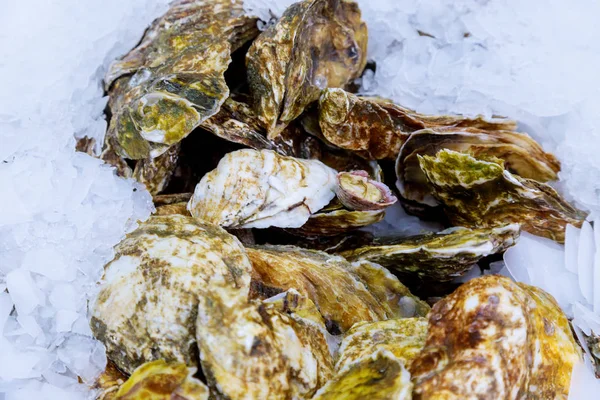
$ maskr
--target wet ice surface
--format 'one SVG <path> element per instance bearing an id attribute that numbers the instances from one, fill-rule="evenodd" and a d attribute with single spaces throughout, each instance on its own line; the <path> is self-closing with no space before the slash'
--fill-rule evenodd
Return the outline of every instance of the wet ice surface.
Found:
<path id="1" fill-rule="evenodd" d="M 89 395 L 84 386 L 77 383 L 77 375 L 89 383 L 103 367 L 105 358 L 102 346 L 91 338 L 86 319 L 86 305 L 104 265 L 112 256 L 112 246 L 141 219 L 146 218 L 152 208 L 148 194 L 132 182 L 116 178 L 111 169 L 88 156 L 74 153 L 74 136 L 102 137 L 107 126 L 102 114 L 106 103 L 100 85 L 107 63 L 133 46 L 149 22 L 166 9 L 166 0 L 106 0 L 3 2 L 0 17 L 0 183 L 0 376 L 0 399 L 80 399 Z M 384 96 L 422 112 L 444 112 L 508 116 L 519 120 L 522 126 L 558 156 L 564 165 L 559 185 L 564 194 L 595 211 L 600 210 L 600 120 L 599 105 L 600 25 L 595 21 L 600 5 L 596 0 L 528 2 L 517 0 L 467 1 L 359 0 L 370 31 L 369 56 L 377 62 L 377 73 L 365 76 L 364 91 Z M 248 7 L 266 19 L 281 14 L 291 0 L 248 0 Z M 423 229 L 413 220 L 389 221 L 379 227 L 384 230 L 404 226 L 408 234 Z"/>

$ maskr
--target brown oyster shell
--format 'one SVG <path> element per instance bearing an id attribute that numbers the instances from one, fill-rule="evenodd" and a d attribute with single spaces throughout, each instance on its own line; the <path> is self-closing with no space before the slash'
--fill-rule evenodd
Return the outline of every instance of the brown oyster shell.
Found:
<path id="1" fill-rule="evenodd" d="M 403 297 L 409 297 L 405 302 L 417 302 L 407 289 L 399 281 L 396 285 L 386 282 L 386 289 L 370 292 L 367 283 L 372 285 L 373 281 L 366 283 L 353 271 L 354 267 L 342 258 L 318 251 L 302 249 L 294 246 L 253 246 L 246 249 L 252 262 L 253 270 L 251 289 L 251 297 L 265 298 L 293 288 L 313 301 L 316 306 L 325 319 L 328 330 L 334 334 L 347 331 L 353 324 L 363 321 L 375 321 L 392 318 L 411 317 L 425 308 L 416 306 L 413 314 L 407 313 L 407 309 L 401 305 Z M 396 279 L 392 276 L 381 277 L 382 281 Z"/>
<path id="2" fill-rule="evenodd" d="M 112 400 L 116 398 L 117 392 L 123 383 L 127 380 L 127 376 L 117 369 L 115 365 L 108 359 L 107 365 L 103 373 L 97 378 L 95 383 L 92 388 L 92 389 L 96 391 L 96 400 Z"/>
<path id="3" fill-rule="evenodd" d="M 483 257 L 502 252 L 516 243 L 520 230 L 518 224 L 510 224 L 506 226 L 477 229 L 471 229 L 459 227 L 449 229 L 441 232 L 402 238 L 375 238 L 372 243 L 353 249 L 340 252 L 342 256 L 351 261 L 363 260 L 375 262 L 389 269 L 402 276 L 413 277 L 418 277 L 423 280 L 440 282 L 449 281 L 463 274 L 470 269 Z"/>
<path id="4" fill-rule="evenodd" d="M 580 227 L 586 215 L 569 204 L 551 187 L 545 184 L 511 174 L 499 162 L 478 160 L 469 155 L 443 149 L 434 156 L 419 156 L 419 161 L 435 196 L 443 205 L 445 211 L 452 223 L 463 226 L 477 228 L 492 227 L 508 223 L 519 223 L 524 230 L 533 234 L 546 237 L 563 243 L 567 223 Z"/>
<path id="5" fill-rule="evenodd" d="M 196 352 L 195 322 L 198 300 L 208 285 L 221 281 L 245 299 L 249 290 L 251 264 L 241 243 L 222 229 L 181 215 L 152 216 L 115 247 L 115 258 L 106 266 L 99 293 L 91 309 L 91 327 L 94 334 L 106 347 L 108 357 L 122 370 L 130 373 L 145 362 L 163 359 L 169 362 L 178 362 L 193 366 L 197 365 Z"/>
<path id="6" fill-rule="evenodd" d="M 513 121 L 487 121 L 480 117 L 476 118 L 467 118 L 460 116 L 433 116 L 420 114 L 395 104 L 390 101 L 375 97 L 361 97 L 340 89 L 333 88 L 324 90 L 319 100 L 319 124 L 322 137 L 329 142 L 341 148 L 354 151 L 365 158 L 373 160 L 397 157 L 401 147 L 413 132 L 425 128 L 448 127 L 469 127 L 493 131 L 498 130 L 514 130 L 517 124 Z"/>
<path id="7" fill-rule="evenodd" d="M 309 104 L 317 100 L 321 90 L 326 87 L 343 87 L 361 75 L 366 63 L 367 29 L 356 3 L 348 0 L 304 0 L 290 6 L 275 25 L 271 26 L 254 41 L 247 54 L 248 78 L 255 108 L 270 138 L 275 138 L 284 127 L 299 116 Z"/>
<path id="8" fill-rule="evenodd" d="M 216 169 L 205 175 L 196 187 L 194 194 L 188 205 L 188 209 L 195 218 L 226 227 L 237 228 L 298 227 L 303 225 L 311 215 L 326 205 L 334 197 L 335 179 L 335 171 L 317 160 L 305 160 L 281 156 L 270 150 L 259 151 L 248 149 L 228 153 L 219 163 Z"/>
<path id="9" fill-rule="evenodd" d="M 477 158 L 488 159 L 492 157 L 496 157 L 504 161 L 505 166 L 511 173 L 541 182 L 556 180 L 560 167 L 558 160 L 551 154 L 544 152 L 540 145 L 527 134 L 503 130 L 493 131 L 484 131 L 473 129 L 457 129 L 451 128 L 447 130 L 438 130 L 425 129 L 412 133 L 400 150 L 396 163 L 397 186 L 402 197 L 407 200 L 420 204 L 424 207 L 433 207 L 440 204 L 432 194 L 425 175 L 420 167 L 418 156 L 428 155 L 432 156 L 442 149 L 447 149 L 467 153 Z"/>
<path id="10" fill-rule="evenodd" d="M 469 281 L 434 306 L 429 319 L 428 335 L 424 350 L 413 362 L 410 369 L 413 378 L 415 399 L 447 398 L 452 399 L 555 399 L 567 397 L 573 365 L 581 358 L 580 351 L 573 338 L 566 318 L 552 297 L 539 289 L 516 283 L 505 277 L 490 275 Z"/>
<path id="11" fill-rule="evenodd" d="M 367 171 L 358 171 L 338 172 L 337 179 L 336 194 L 339 201 L 348 209 L 355 211 L 382 210 L 395 203 L 397 199 L 386 185 L 370 178 Z"/>
<path id="12" fill-rule="evenodd" d="M 138 161 L 135 166 L 132 177 L 146 186 L 151 195 L 155 195 L 163 191 L 167 185 L 176 167 L 180 149 L 180 144 L 178 143 L 169 148 L 166 152 L 157 157 L 143 159 Z"/>

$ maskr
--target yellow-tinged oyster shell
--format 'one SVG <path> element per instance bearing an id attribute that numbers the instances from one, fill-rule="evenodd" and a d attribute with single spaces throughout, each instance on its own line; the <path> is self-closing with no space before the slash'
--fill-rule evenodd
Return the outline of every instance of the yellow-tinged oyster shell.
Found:
<path id="1" fill-rule="evenodd" d="M 343 87 L 361 75 L 366 64 L 367 28 L 361 17 L 357 4 L 349 0 L 305 0 L 294 4 L 286 10 L 276 25 L 269 28 L 254 41 L 247 54 L 248 79 L 256 110 L 270 138 L 276 137 L 283 128 L 302 113 L 307 105 L 318 99 L 321 89 L 328 87 Z"/>
<path id="2" fill-rule="evenodd" d="M 246 249 L 253 266 L 251 289 L 251 296 L 264 298 L 293 288 L 312 300 L 325 319 L 328 330 L 334 334 L 347 331 L 355 323 L 363 321 L 376 321 L 392 318 L 411 317 L 424 310 L 424 306 L 404 307 L 403 303 L 417 303 L 414 297 L 399 281 L 396 285 L 390 281 L 395 279 L 391 274 L 380 278 L 385 287 L 371 292 L 365 282 L 353 271 L 356 267 L 351 266 L 345 259 L 318 251 L 302 249 L 294 246 L 253 246 Z M 373 285 L 376 281 L 372 280 L 367 283 Z M 405 296 L 410 299 L 403 300 Z"/>
<path id="3" fill-rule="evenodd" d="M 384 321 L 356 323 L 345 335 L 338 351 L 339 355 L 335 367 L 337 371 L 372 355 L 382 348 L 390 352 L 408 368 L 424 346 L 427 333 L 427 318 L 404 318 L 402 319 L 392 319 Z"/>
<path id="4" fill-rule="evenodd" d="M 132 159 L 154 158 L 165 152 L 170 146 L 180 141 L 202 122 L 216 113 L 230 93 L 223 75 L 231 60 L 230 52 L 258 34 L 256 19 L 244 16 L 241 1 L 217 0 L 181 0 L 174 3 L 167 13 L 153 23 L 146 33 L 140 44 L 122 59 L 113 63 L 110 67 L 105 80 L 110 95 L 117 98 L 110 103 L 112 115 L 108 135 L 118 142 L 117 154 Z M 121 79 L 126 82 L 118 84 Z"/>
<path id="5" fill-rule="evenodd" d="M 467 271 L 483 257 L 503 251 L 515 244 L 519 234 L 519 224 L 509 224 L 504 226 L 478 229 L 471 229 L 459 227 L 451 228 L 441 232 L 402 238 L 375 238 L 371 244 L 353 249 L 340 252 L 341 255 L 350 261 L 365 260 L 374 262 L 392 270 L 399 274 L 409 276 L 417 276 L 423 280 L 447 281 L 463 274 Z"/>
<path id="6" fill-rule="evenodd" d="M 157 157 L 142 159 L 137 162 L 133 172 L 133 178 L 145 185 L 150 194 L 155 195 L 159 193 L 166 187 L 177 164 L 181 144 L 177 143 L 169 148 L 166 152 Z"/>
<path id="7" fill-rule="evenodd" d="M 362 211 L 369 210 L 381 210 L 395 203 L 397 199 L 386 185 L 370 178 L 368 172 L 359 170 L 359 171 L 340 172 L 337 176 L 338 184 L 336 187 L 336 194 L 341 203 L 350 210 Z"/>
<path id="8" fill-rule="evenodd" d="M 417 399 L 550 399 L 567 398 L 573 364 L 581 358 L 580 351 L 573 338 L 566 318 L 552 297 L 539 289 L 516 283 L 505 277 L 490 275 L 471 280 L 460 287 L 452 294 L 435 304 L 429 318 L 428 336 L 424 349 L 413 362 L 410 368 L 415 386 L 413 396 Z"/>
<path id="9" fill-rule="evenodd" d="M 249 302 L 235 293 L 230 288 L 213 285 L 207 296 L 200 297 L 196 332 L 198 339 L 202 368 L 216 399 L 281 399 L 308 398 L 332 376 L 333 362 L 327 341 L 327 335 L 323 324 L 312 318 L 316 313 L 314 306 L 304 302 L 301 306 L 288 308 L 291 302 Z M 292 313 L 297 307 L 303 316 Z"/>
<path id="10" fill-rule="evenodd" d="M 428 155 L 432 156 L 442 149 L 448 149 L 469 154 L 476 158 L 487 159 L 491 157 L 496 157 L 504 161 L 505 166 L 511 173 L 541 182 L 556 180 L 560 167 L 558 160 L 551 154 L 544 152 L 540 145 L 527 134 L 504 130 L 486 131 L 474 129 L 450 128 L 446 130 L 438 130 L 424 129 L 413 133 L 403 145 L 398 156 L 396 163 L 397 186 L 401 195 L 404 199 L 432 207 L 440 204 L 433 196 L 425 175 L 420 167 L 418 156 Z"/>
<path id="11" fill-rule="evenodd" d="M 519 223 L 524 231 L 558 241 L 563 243 L 566 224 L 580 226 L 586 215 L 570 205 L 551 187 L 533 180 L 513 175 L 497 162 L 478 160 L 469 155 L 445 149 L 440 151 L 434 156 L 419 156 L 419 162 L 431 186 L 434 195 L 443 205 L 446 213 L 451 221 L 456 225 L 478 228 L 485 227 L 492 227 L 507 223 Z"/>
<path id="12" fill-rule="evenodd" d="M 345 149 L 355 151 L 362 156 L 369 159 L 395 158 L 398 154 L 402 145 L 409 137 L 411 133 L 424 128 L 447 127 L 467 127 L 478 128 L 492 131 L 503 129 L 513 130 L 517 127 L 515 121 L 505 121 L 491 122 L 479 117 L 472 119 L 459 116 L 433 116 L 420 114 L 395 104 L 387 100 L 375 97 L 361 97 L 337 88 L 324 90 L 319 100 L 319 125 L 321 129 L 321 134 L 328 142 Z"/>
<path id="13" fill-rule="evenodd" d="M 391 352 L 382 349 L 368 357 L 363 358 L 356 362 L 348 365 L 336 373 L 333 379 L 320 389 L 312 399 L 317 400 L 411 400 L 412 384 L 410 378 L 410 374 L 403 365 L 402 361 L 397 359 Z"/>
<path id="14" fill-rule="evenodd" d="M 109 360 L 104 372 L 98 377 L 92 389 L 96 391 L 96 400 L 112 400 L 116 398 L 117 392 L 123 383 L 127 380 L 127 376 L 117 369 L 115 365 Z"/>
<path id="15" fill-rule="evenodd" d="M 249 290 L 251 265 L 244 249 L 237 239 L 220 228 L 180 215 L 152 216 L 115 247 L 115 259 L 106 265 L 99 294 L 92 307 L 91 327 L 96 337 L 106 345 L 108 357 L 123 371 L 131 372 L 145 362 L 164 358 L 168 362 L 180 362 L 192 366 L 197 365 L 196 354 L 195 322 L 198 301 L 207 286 L 221 281 L 245 299 Z"/>
<path id="16" fill-rule="evenodd" d="M 189 368 L 184 364 L 167 364 L 163 359 L 146 363 L 136 369 L 130 377 L 120 388 L 116 394 L 115 400 L 207 400 L 209 397 L 209 390 L 201 381 L 193 377 L 197 368 Z"/>
<path id="17" fill-rule="evenodd" d="M 216 169 L 205 175 L 196 187 L 194 194 L 188 205 L 188 209 L 195 218 L 226 227 L 238 228 L 297 227 L 302 226 L 308 219 L 310 215 L 325 206 L 334 196 L 336 172 L 317 160 L 305 160 L 281 156 L 270 150 L 259 151 L 246 149 L 227 154 L 219 163 Z"/>

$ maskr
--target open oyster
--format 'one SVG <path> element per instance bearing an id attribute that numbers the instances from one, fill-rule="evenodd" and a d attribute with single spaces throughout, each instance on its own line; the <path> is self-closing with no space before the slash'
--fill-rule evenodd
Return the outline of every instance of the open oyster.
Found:
<path id="1" fill-rule="evenodd" d="M 137 47 L 110 66 L 105 81 L 110 97 L 117 97 L 110 103 L 112 115 L 107 138 L 119 144 L 115 150 L 120 156 L 131 159 L 143 159 L 157 157 L 186 136 L 203 121 L 216 113 L 229 94 L 229 90 L 225 82 L 224 73 L 231 61 L 230 52 L 258 34 L 256 19 L 243 16 L 242 1 L 218 0 L 180 0 L 175 2 L 167 13 L 152 24 Z"/>
<path id="2" fill-rule="evenodd" d="M 504 226 L 478 229 L 471 229 L 459 227 L 451 228 L 441 232 L 402 238 L 375 238 L 371 244 L 349 250 L 341 251 L 341 255 L 350 261 L 365 260 L 377 263 L 401 275 L 416 276 L 424 280 L 435 281 L 448 281 L 460 276 L 470 269 L 483 257 L 502 252 L 515 243 L 519 233 L 519 224 L 509 224 Z"/>
<path id="3" fill-rule="evenodd" d="M 325 206 L 334 196 L 336 172 L 317 160 L 305 160 L 282 156 L 270 150 L 259 151 L 246 149 L 227 154 L 219 163 L 216 169 L 205 175 L 196 187 L 194 194 L 188 205 L 188 209 L 195 218 L 226 227 L 238 228 L 297 227 L 302 226 L 308 219 L 310 215 Z"/>
<path id="4" fill-rule="evenodd" d="M 396 164 L 397 186 L 402 197 L 407 200 L 421 204 L 425 207 L 432 207 L 440 204 L 433 196 L 425 175 L 420 167 L 418 156 L 428 155 L 432 156 L 442 149 L 448 149 L 469 154 L 477 158 L 489 159 L 491 157 L 496 157 L 504 161 L 505 166 L 511 173 L 541 182 L 556 180 L 561 165 L 552 154 L 544 152 L 540 145 L 529 136 L 523 133 L 502 130 L 490 131 L 484 131 L 473 129 L 450 128 L 446 130 L 438 130 L 424 129 L 413 133 L 402 146 Z"/>
<path id="5" fill-rule="evenodd" d="M 99 294 L 92 307 L 91 327 L 96 337 L 105 344 L 108 357 L 122 370 L 130 373 L 143 363 L 160 359 L 195 366 L 197 362 L 195 323 L 198 301 L 207 286 L 222 281 L 233 291 L 246 298 L 249 290 L 251 265 L 244 249 L 237 239 L 220 228 L 180 215 L 152 216 L 115 247 L 115 259 L 106 265 Z"/>
<path id="6" fill-rule="evenodd" d="M 452 222 L 456 225 L 478 228 L 485 227 L 492 227 L 507 223 L 520 223 L 523 230 L 564 243 L 565 225 L 581 226 L 586 215 L 570 205 L 550 186 L 533 180 L 519 177 L 505 170 L 500 160 L 486 161 L 476 159 L 470 155 L 444 149 L 440 151 L 434 156 L 419 156 L 419 162 L 431 186 L 434 195 L 443 205 L 446 213 Z"/>
<path id="7" fill-rule="evenodd" d="M 460 399 L 480 398 L 485 399 L 555 399 L 567 397 L 573 365 L 581 358 L 580 351 L 573 338 L 566 318 L 552 297 L 539 289 L 516 283 L 505 277 L 490 275 L 471 280 L 460 287 L 452 294 L 436 303 L 429 318 L 428 336 L 424 349 L 413 362 L 410 368 L 415 386 L 413 395 L 417 399 L 445 398 Z"/>
<path id="8" fill-rule="evenodd" d="M 197 368 L 189 368 L 184 364 L 167 364 L 163 359 L 146 363 L 136 369 L 130 377 L 120 388 L 116 394 L 115 400 L 169 400 L 173 399 L 182 400 L 208 400 L 209 396 L 209 390 L 201 381 L 193 377 Z"/>
<path id="9" fill-rule="evenodd" d="M 368 35 L 357 4 L 349 0 L 304 0 L 290 6 L 275 25 L 270 27 L 254 41 L 247 54 L 248 77 L 255 108 L 270 138 L 276 137 L 283 128 L 302 113 L 307 105 L 317 100 L 322 89 L 328 87 L 343 87 L 361 75 L 366 63 L 366 54 Z"/>
<path id="10" fill-rule="evenodd" d="M 387 100 L 375 97 L 361 97 L 340 89 L 333 88 L 324 90 L 319 99 L 319 124 L 321 132 L 321 136 L 331 143 L 342 148 L 355 151 L 362 156 L 369 159 L 395 158 L 398 154 L 403 143 L 407 140 L 411 133 L 424 128 L 447 127 L 470 127 L 488 130 L 515 129 L 516 125 L 514 121 L 504 121 L 492 122 L 479 118 L 472 119 L 459 116 L 433 116 L 420 114 L 395 104 Z"/>
<path id="11" fill-rule="evenodd" d="M 213 285 L 206 296 L 199 297 L 197 332 L 202 367 L 215 398 L 232 399 L 275 399 L 308 398 L 331 377 L 333 365 L 324 324 L 310 317 L 319 314 L 310 303 L 300 302 L 300 315 L 294 313 L 294 306 L 286 310 L 282 305 L 289 306 L 293 301 L 250 302 L 233 292 L 231 288 Z M 295 292 L 291 297 L 299 297 Z"/>
<path id="12" fill-rule="evenodd" d="M 251 288 L 251 296 L 264 298 L 293 288 L 312 300 L 325 319 L 328 330 L 334 334 L 347 331 L 355 323 L 363 321 L 377 321 L 391 318 L 410 317 L 417 315 L 425 315 L 428 309 L 417 299 L 393 276 L 380 276 L 379 280 L 385 284 L 385 288 L 371 292 L 363 280 L 353 271 L 356 267 L 351 266 L 345 259 L 318 251 L 302 249 L 294 246 L 254 246 L 247 249 L 253 268 Z M 368 283 L 373 285 L 376 278 Z"/>

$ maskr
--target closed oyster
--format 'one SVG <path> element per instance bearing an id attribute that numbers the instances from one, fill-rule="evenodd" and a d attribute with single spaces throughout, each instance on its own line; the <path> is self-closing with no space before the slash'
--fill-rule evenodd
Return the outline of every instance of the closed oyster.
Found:
<path id="1" fill-rule="evenodd" d="M 433 116 L 420 114 L 395 104 L 387 100 L 375 97 L 361 97 L 340 89 L 333 88 L 324 90 L 319 100 L 319 124 L 321 132 L 321 136 L 331 143 L 341 148 L 356 151 L 359 155 L 372 160 L 391 158 L 395 158 L 398 154 L 402 145 L 414 131 L 426 128 L 445 127 L 470 127 L 488 130 L 515 129 L 516 125 L 514 121 L 504 121 L 492 122 L 479 118 L 472 119 L 459 116 Z"/>
<path id="2" fill-rule="evenodd" d="M 246 249 L 253 266 L 251 289 L 251 297 L 268 297 L 293 288 L 312 300 L 325 319 L 328 330 L 334 334 L 347 331 L 355 323 L 363 321 L 377 321 L 392 318 L 411 317 L 427 308 L 415 306 L 411 308 L 403 307 L 402 303 L 410 303 L 417 302 L 407 289 L 399 282 L 395 285 L 386 281 L 386 289 L 370 292 L 367 286 L 353 270 L 354 268 L 343 258 L 318 251 L 302 249 L 294 246 L 253 246 Z M 391 275 L 385 279 L 394 280 Z M 402 300 L 407 296 L 409 300 Z"/>
<path id="3" fill-rule="evenodd" d="M 108 137 L 115 138 L 119 148 L 115 149 L 120 156 L 131 159 L 155 158 L 180 141 L 202 122 L 216 113 L 229 94 L 229 90 L 225 82 L 224 73 L 231 61 L 230 52 L 258 34 L 255 19 L 244 16 L 241 1 L 218 0 L 176 1 L 167 13 L 153 23 L 144 36 L 140 44 L 122 59 L 114 62 L 110 67 L 105 80 L 110 96 L 118 98 L 110 103 L 112 115 Z M 116 80 L 125 80 L 117 86 Z"/>
<path id="4" fill-rule="evenodd" d="M 334 197 L 335 179 L 335 171 L 317 160 L 304 160 L 281 156 L 270 150 L 259 151 L 247 149 L 228 153 L 219 163 L 216 169 L 205 175 L 196 187 L 194 194 L 188 205 L 188 209 L 195 218 L 226 227 L 238 228 L 297 227 L 302 226 L 308 219 L 310 215 L 325 206 Z"/>
<path id="5" fill-rule="evenodd" d="M 396 164 L 397 186 L 402 197 L 407 200 L 420 204 L 424 207 L 433 207 L 440 204 L 433 196 L 425 175 L 420 167 L 418 156 L 428 155 L 432 156 L 442 149 L 448 149 L 469 154 L 477 158 L 488 159 L 492 157 L 496 157 L 504 161 L 505 166 L 511 173 L 541 182 L 556 180 L 561 165 L 552 154 L 547 153 L 527 134 L 503 130 L 491 131 L 485 131 L 470 129 L 451 128 L 447 130 L 438 130 L 425 129 L 413 133 L 403 145 L 398 156 Z"/>
<path id="6" fill-rule="evenodd" d="M 198 300 L 207 286 L 217 282 L 222 282 L 245 298 L 249 290 L 251 265 L 244 249 L 238 240 L 220 228 L 180 215 L 152 216 L 115 247 L 115 259 L 106 265 L 99 293 L 92 307 L 91 327 L 96 337 L 105 344 L 108 357 L 122 370 L 130 373 L 145 362 L 164 359 L 168 362 L 178 362 L 193 366 L 197 365 L 196 354 L 195 322 Z"/>
<path id="7" fill-rule="evenodd" d="M 456 225 L 478 228 L 496 226 L 507 223 L 520 223 L 523 230 L 533 234 L 550 238 L 559 242 L 564 242 L 564 234 L 567 223 L 580 227 L 586 215 L 570 205 L 551 187 L 533 180 L 519 177 L 505 170 L 500 160 L 490 161 L 478 160 L 469 155 L 445 149 L 440 151 L 434 156 L 419 156 L 419 162 L 431 186 L 434 195 L 443 205 L 446 213 L 451 221 Z"/>
<path id="8" fill-rule="evenodd" d="M 375 180 L 371 179 L 366 171 L 350 171 L 348 172 L 342 172 L 337 175 L 338 183 L 336 187 L 336 194 L 341 203 L 346 207 L 351 210 L 363 211 L 368 210 L 381 210 L 395 203 L 397 200 L 388 187 L 384 184 Z"/>
<path id="9" fill-rule="evenodd" d="M 201 381 L 193 377 L 197 368 L 189 368 L 184 364 L 167 364 L 163 359 L 146 363 L 136 369 L 130 377 L 120 388 L 115 397 L 116 400 L 169 400 L 173 399 L 182 400 L 207 400 L 209 397 L 209 390 Z"/>
<path id="10" fill-rule="evenodd" d="M 322 324 L 310 317 L 316 314 L 314 307 L 305 303 L 300 308 L 303 316 L 292 313 L 288 314 L 282 305 L 290 302 L 248 302 L 228 288 L 214 285 L 206 296 L 199 298 L 197 333 L 202 367 L 215 399 L 275 399 L 308 398 L 332 376 L 333 364 L 327 341 L 327 334 Z"/>
<path id="11" fill-rule="evenodd" d="M 410 368 L 415 386 L 413 396 L 417 399 L 443 398 L 448 399 L 555 399 L 567 397 L 573 365 L 581 358 L 580 352 L 572 336 L 567 319 L 552 297 L 539 289 L 527 285 L 515 283 L 506 277 L 491 275 L 471 280 L 460 287 L 452 294 L 436 303 L 429 318 L 428 336 L 424 349 L 413 362 Z"/>
<path id="12" fill-rule="evenodd" d="M 155 195 L 161 192 L 167 185 L 176 166 L 180 149 L 180 144 L 175 144 L 169 148 L 166 152 L 155 158 L 148 158 L 138 161 L 133 172 L 133 178 L 145 185 L 150 194 Z"/>
<path id="13" fill-rule="evenodd" d="M 411 394 L 413 386 L 410 379 L 410 374 L 403 365 L 402 361 L 398 359 L 390 352 L 382 349 L 370 356 L 348 365 L 343 368 L 324 386 L 316 394 L 311 400 L 361 400 L 365 399 L 376 400 L 412 400 Z"/>
<path id="14" fill-rule="evenodd" d="M 470 269 L 483 257 L 502 252 L 515 243 L 519 233 L 519 224 L 510 224 L 505 226 L 479 229 L 471 229 L 459 227 L 451 228 L 441 232 L 402 238 L 375 238 L 372 244 L 340 252 L 342 256 L 351 261 L 363 260 L 375 262 L 401 275 L 410 276 L 416 276 L 424 280 L 437 281 L 448 281 L 460 276 Z"/>
<path id="15" fill-rule="evenodd" d="M 248 77 L 255 108 L 270 138 L 275 138 L 284 127 L 302 113 L 307 105 L 317 100 L 322 89 L 326 87 L 343 87 L 360 76 L 366 64 L 366 55 L 368 35 L 357 4 L 349 0 L 305 0 L 294 4 L 286 10 L 276 25 L 270 27 L 254 41 L 247 54 Z"/>

